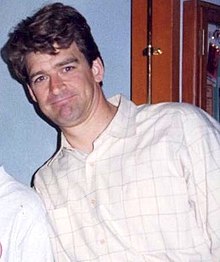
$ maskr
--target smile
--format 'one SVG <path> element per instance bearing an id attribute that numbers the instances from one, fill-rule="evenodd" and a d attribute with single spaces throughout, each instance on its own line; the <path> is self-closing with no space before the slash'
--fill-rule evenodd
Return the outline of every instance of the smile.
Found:
<path id="1" fill-rule="evenodd" d="M 72 96 L 68 96 L 56 99 L 51 102 L 52 105 L 58 104 L 62 104 L 67 102 L 67 101 L 72 99 L 72 98 L 77 96 L 75 95 L 70 95 Z"/>

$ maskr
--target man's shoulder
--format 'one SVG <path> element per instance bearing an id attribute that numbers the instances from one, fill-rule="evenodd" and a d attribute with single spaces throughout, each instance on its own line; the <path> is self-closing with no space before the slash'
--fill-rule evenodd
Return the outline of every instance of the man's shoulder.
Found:
<path id="1" fill-rule="evenodd" d="M 42 203 L 40 198 L 32 188 L 18 181 L 13 177 L 7 173 L 4 169 L 0 169 L 0 177 L 1 181 L 0 186 L 0 204 L 4 206 L 5 205 L 10 205 L 11 209 L 18 210 L 22 210 L 23 213 L 24 211 L 25 210 L 29 210 L 31 214 L 32 212 L 33 214 L 35 209 L 36 210 L 42 209 Z"/>
<path id="2" fill-rule="evenodd" d="M 193 105 L 188 103 L 178 102 L 159 102 L 161 103 L 149 104 L 144 104 L 137 106 L 139 112 L 140 111 L 149 111 L 157 113 L 174 113 L 179 112 L 183 114 L 192 113 L 196 113 L 194 114 L 201 113 L 201 109 Z"/>
<path id="3" fill-rule="evenodd" d="M 213 118 L 209 115 L 205 111 L 198 107 L 188 103 L 178 102 L 160 102 L 162 103 L 150 104 L 152 105 L 145 104 L 137 106 L 138 112 L 137 114 L 138 118 L 142 119 L 143 120 L 144 118 L 149 119 L 160 119 L 173 118 L 178 118 L 183 120 L 187 120 L 192 121 L 190 120 L 207 121 L 213 121 Z"/>
<path id="4" fill-rule="evenodd" d="M 31 196 L 35 194 L 32 189 L 27 186 L 28 185 L 23 184 L 17 180 L 11 175 L 2 167 L 0 167 L 0 195 L 3 196 L 4 194 L 9 195 L 15 194 L 16 195 L 31 195 Z"/>
<path id="5" fill-rule="evenodd" d="M 42 180 L 47 183 L 46 181 L 50 181 L 52 180 L 54 176 L 53 175 L 54 170 L 58 170 L 57 169 L 59 166 L 59 161 L 61 157 L 62 159 L 62 146 L 60 146 L 59 150 L 49 159 L 39 168 L 35 174 L 33 179 L 35 188 L 37 183 L 38 185 L 38 181 L 42 181 Z"/>

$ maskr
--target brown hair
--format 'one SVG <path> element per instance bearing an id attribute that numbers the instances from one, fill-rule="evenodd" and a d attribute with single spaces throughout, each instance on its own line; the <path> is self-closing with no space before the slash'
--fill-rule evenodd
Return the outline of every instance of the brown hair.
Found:
<path id="1" fill-rule="evenodd" d="M 18 81 L 24 84 L 29 82 L 25 64 L 25 56 L 29 53 L 38 51 L 42 53 L 55 54 L 56 50 L 54 47 L 55 42 L 59 48 L 68 48 L 72 42 L 76 43 L 79 49 L 84 55 L 90 66 L 91 66 L 93 61 L 98 57 L 103 61 L 100 53 L 91 33 L 91 30 L 85 18 L 73 7 L 64 5 L 61 3 L 53 3 L 45 6 L 34 14 L 32 17 L 28 17 L 20 22 L 15 28 L 13 32 L 9 33 L 9 38 L 2 50 L 2 54 L 3 58 L 7 63 L 12 74 Z"/>

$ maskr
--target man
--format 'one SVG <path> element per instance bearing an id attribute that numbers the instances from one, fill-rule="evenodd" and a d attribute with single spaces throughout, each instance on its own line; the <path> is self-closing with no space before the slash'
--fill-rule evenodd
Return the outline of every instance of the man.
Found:
<path id="1" fill-rule="evenodd" d="M 3 51 L 5 59 L 13 71 L 16 78 L 26 86 L 34 102 L 36 102 L 45 116 L 56 124 L 61 129 L 61 145 L 58 151 L 36 174 L 34 183 L 37 191 L 44 199 L 53 229 L 52 239 L 56 261 L 136 261 L 219 261 L 220 251 L 220 128 L 218 123 L 203 111 L 190 105 L 175 103 L 136 106 L 125 98 L 119 95 L 107 100 L 102 91 L 104 67 L 100 53 L 85 19 L 75 8 L 56 3 L 44 7 L 32 16 L 21 22 L 10 35 Z"/>
<path id="2" fill-rule="evenodd" d="M 0 261 L 7 262 L 40 262 L 50 262 L 54 261 L 52 255 L 50 242 L 48 234 L 48 227 L 46 219 L 45 210 L 37 194 L 27 187 L 23 185 L 7 174 L 3 167 L 0 165 L 0 210 L 1 208 L 0 217 Z"/>

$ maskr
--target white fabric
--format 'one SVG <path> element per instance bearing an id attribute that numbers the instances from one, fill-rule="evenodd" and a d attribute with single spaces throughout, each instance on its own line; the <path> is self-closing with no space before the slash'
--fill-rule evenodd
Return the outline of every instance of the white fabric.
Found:
<path id="1" fill-rule="evenodd" d="M 220 261 L 220 126 L 217 122 L 201 110 L 190 105 L 177 103 L 165 103 L 154 105 L 145 105 L 137 107 L 131 102 L 117 96 L 110 101 L 119 107 L 118 112 L 108 127 L 98 138 L 95 142 L 93 152 L 88 155 L 82 153 L 70 147 L 63 136 L 61 147 L 57 154 L 37 173 L 35 180 L 35 187 L 42 196 L 46 204 L 54 230 L 52 238 L 56 261 L 62 262 L 67 261 L 130 262 L 179 261 L 183 262 L 210 261 Z"/>
<path id="2" fill-rule="evenodd" d="M 23 185 L 7 174 L 2 165 L 0 168 L 0 241 L 1 251 L 0 262 L 50 262 L 54 261 L 52 255 L 50 241 L 48 236 L 45 212 L 41 201 L 35 192 L 24 185 Z"/>

